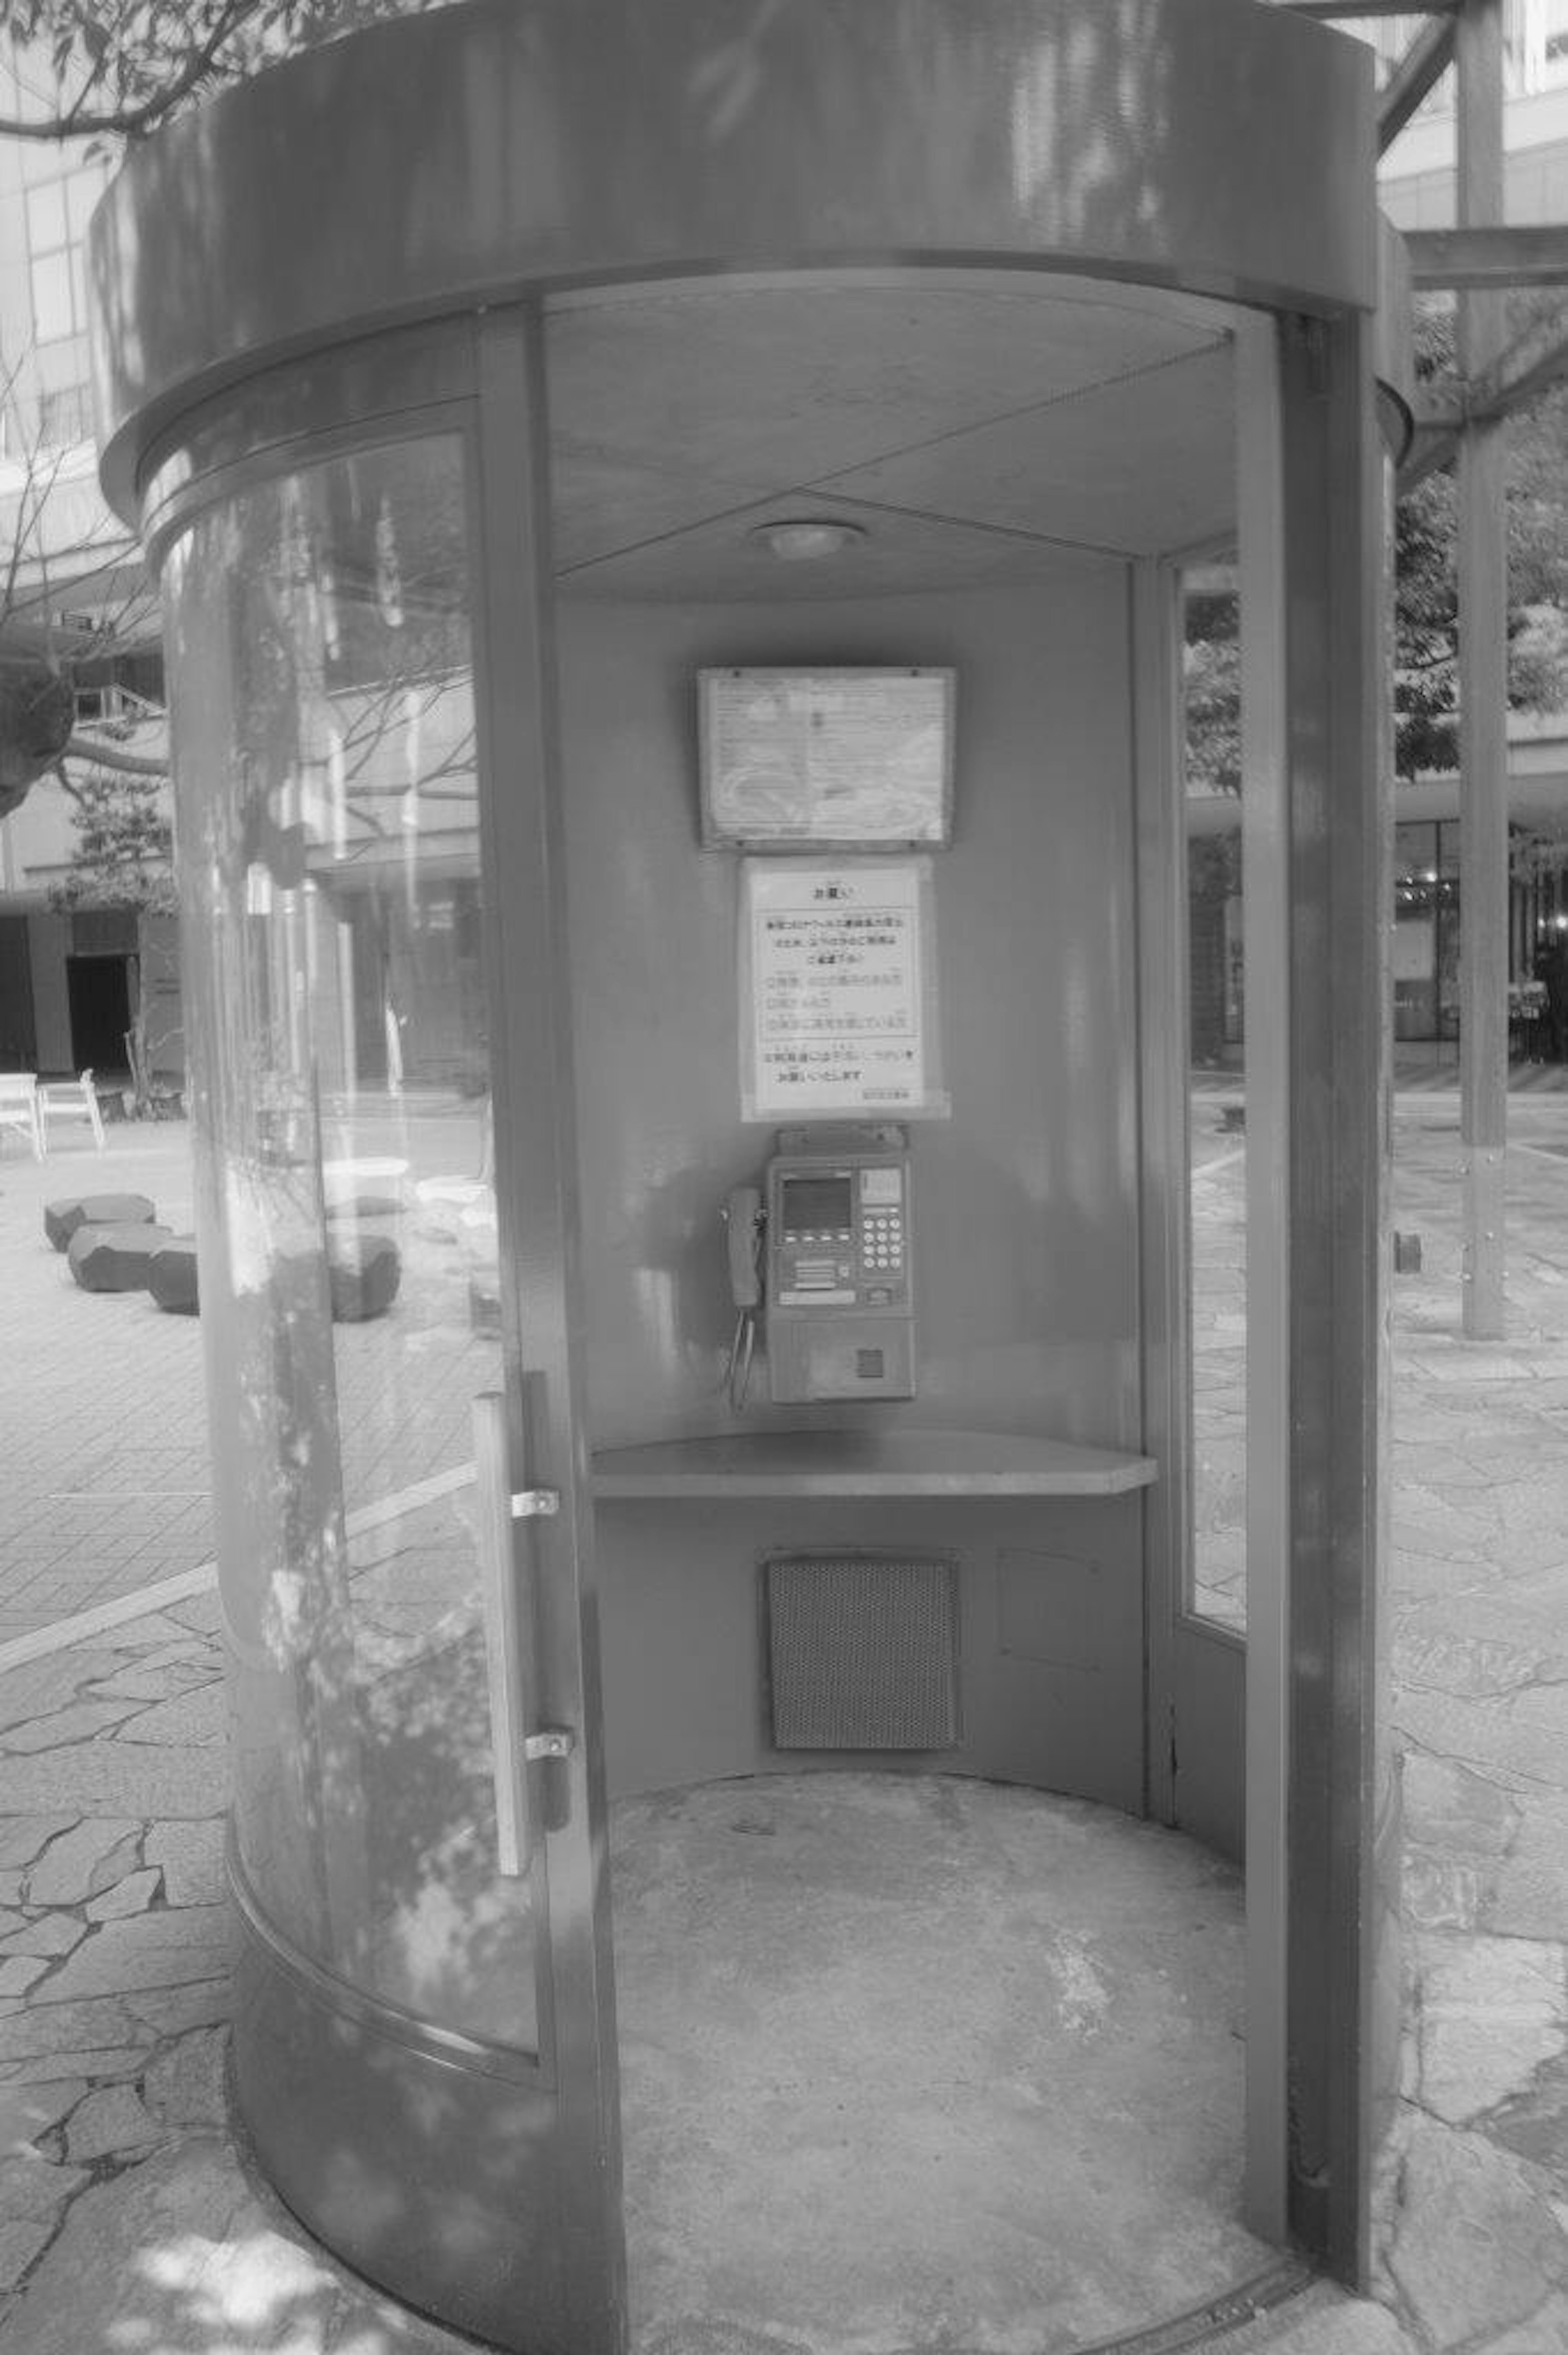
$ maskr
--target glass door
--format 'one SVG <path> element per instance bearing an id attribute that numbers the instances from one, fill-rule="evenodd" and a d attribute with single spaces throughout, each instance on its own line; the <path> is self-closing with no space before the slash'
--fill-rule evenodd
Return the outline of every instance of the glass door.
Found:
<path id="1" fill-rule="evenodd" d="M 482 805 L 505 688 L 487 688 L 473 622 L 485 544 L 470 441 L 455 429 L 386 441 L 245 484 L 197 514 L 166 559 L 201 1250 L 200 1280 L 238 1741 L 232 1852 L 244 1936 L 235 2057 L 242 2106 L 270 2171 L 306 2221 L 349 2260 L 417 2305 L 503 2345 L 612 2351 L 622 2333 L 613 2096 L 599 2082 L 609 1989 L 585 1753 L 578 1545 L 558 1148 L 542 1191 L 540 1143 L 571 1115 L 554 1060 L 548 951 L 520 975 L 499 940 L 498 909 L 544 893 L 526 828 L 548 782 L 519 751 L 539 730 L 508 727 L 503 847 Z M 543 637 L 526 671 L 535 710 L 548 700 Z"/>

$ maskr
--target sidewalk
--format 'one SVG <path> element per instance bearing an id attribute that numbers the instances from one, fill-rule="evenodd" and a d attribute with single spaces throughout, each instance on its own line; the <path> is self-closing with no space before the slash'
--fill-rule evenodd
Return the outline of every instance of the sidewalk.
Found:
<path id="1" fill-rule="evenodd" d="M 125 1129 L 104 1156 L 62 1151 L 40 1170 L 8 1149 L 0 1166 L 0 1295 L 7 1301 L 0 1529 L 0 2355 L 454 2355 L 466 2343 L 396 2308 L 313 2247 L 245 2165 L 224 2102 L 227 1923 L 221 1880 L 224 1710 L 204 1488 L 200 1327 L 141 1298 L 81 1295 L 42 1241 L 42 1201 L 78 1186 L 147 1192 L 167 1224 L 183 1224 L 189 1199 L 184 1128 Z M 1433 1089 L 1399 1099 L 1394 1224 L 1423 1238 L 1423 1272 L 1395 1279 L 1394 1551 L 1390 1598 L 1405 1796 L 1406 2059 L 1378 2304 L 1323 2288 L 1218 2343 L 1237 2355 L 1563 2355 L 1568 2349 L 1568 1095 L 1549 1091 L 1510 1107 L 1509 1340 L 1493 1348 L 1459 1337 L 1456 1098 Z M 1200 1107 L 1202 1220 L 1230 1218 L 1239 1148 Z"/>
<path id="2" fill-rule="evenodd" d="M 0 1503 L 0 2340 L 6 2355 L 451 2355 L 469 2344 L 408 2315 L 315 2251 L 249 2168 L 235 2137 L 223 2086 L 228 2011 L 228 1920 L 222 1870 L 227 1763 L 219 1612 L 212 1577 L 200 1322 L 160 1313 L 144 1295 L 90 1295 L 78 1289 L 43 1237 L 43 1203 L 76 1190 L 143 1192 L 175 1231 L 188 1227 L 192 1188 L 185 1125 L 113 1126 L 105 1154 L 63 1149 L 40 1167 L 9 1150 L 0 1163 L 0 1287 L 7 1304 L 0 1418 L 7 1460 Z"/>

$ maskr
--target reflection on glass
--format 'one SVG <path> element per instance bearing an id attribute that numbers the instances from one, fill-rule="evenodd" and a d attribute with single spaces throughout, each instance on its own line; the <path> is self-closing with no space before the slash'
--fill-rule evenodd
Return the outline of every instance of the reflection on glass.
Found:
<path id="1" fill-rule="evenodd" d="M 1451 1041 L 1456 1056 L 1459 1020 L 1458 966 L 1459 922 L 1458 828 L 1456 821 L 1401 823 L 1395 829 L 1395 921 L 1393 938 L 1395 1039 L 1402 1040 Z"/>
<path id="2" fill-rule="evenodd" d="M 1184 773 L 1188 885 L 1191 1277 L 1192 1526 L 1187 1598 L 1191 1611 L 1242 1631 L 1246 1618 L 1246 1328 L 1245 1110 L 1239 602 L 1234 568 L 1215 564 L 1183 576 Z"/>
<path id="3" fill-rule="evenodd" d="M 175 661 L 177 813 L 191 994 L 202 1284 L 225 1600 L 238 1669 L 237 1843 L 242 1870 L 268 1920 L 321 1966 L 440 2025 L 535 2047 L 530 1885 L 499 1873 L 473 1479 L 471 1401 L 502 1383 L 479 886 L 480 850 L 461 449 L 437 437 L 363 453 L 246 490 L 196 522 L 171 555 L 164 585 Z"/>

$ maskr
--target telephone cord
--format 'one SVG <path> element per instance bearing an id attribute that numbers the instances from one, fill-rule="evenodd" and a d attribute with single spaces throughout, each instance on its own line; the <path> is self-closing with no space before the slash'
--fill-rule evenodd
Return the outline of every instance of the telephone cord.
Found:
<path id="1" fill-rule="evenodd" d="M 731 1411 L 737 1413 L 744 1411 L 748 1394 L 756 1342 L 756 1315 L 751 1309 L 742 1309 L 737 1315 L 726 1364 L 726 1386 Z"/>

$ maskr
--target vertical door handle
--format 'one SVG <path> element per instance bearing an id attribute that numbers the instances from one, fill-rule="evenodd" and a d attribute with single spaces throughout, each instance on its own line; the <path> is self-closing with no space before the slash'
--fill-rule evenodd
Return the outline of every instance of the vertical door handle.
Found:
<path id="1" fill-rule="evenodd" d="M 478 1545 L 487 1660 L 499 1871 L 518 1878 L 529 1871 L 535 1840 L 527 1771 L 532 1761 L 570 1756 L 575 1739 L 567 1728 L 528 1727 L 532 1692 L 536 1687 L 532 1601 L 514 1557 L 513 1519 L 551 1515 L 559 1508 L 556 1492 L 541 1489 L 510 1491 L 505 1401 L 501 1392 L 485 1392 L 473 1400 Z"/>

